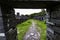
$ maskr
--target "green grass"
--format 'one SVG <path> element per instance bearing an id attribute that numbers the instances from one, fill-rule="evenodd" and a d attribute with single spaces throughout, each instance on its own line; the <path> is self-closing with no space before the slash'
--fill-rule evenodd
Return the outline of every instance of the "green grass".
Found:
<path id="1" fill-rule="evenodd" d="M 18 24 L 16 27 L 17 27 L 17 34 L 18 40 L 23 40 L 23 38 L 31 24 L 31 20 L 28 20 L 24 22 L 22 24 Z"/>
<path id="2" fill-rule="evenodd" d="M 47 29 L 45 22 L 46 21 L 42 21 L 36 20 L 35 21 L 37 25 L 37 30 L 39 31 L 41 35 L 40 40 L 46 40 L 46 27 Z"/>
<path id="3" fill-rule="evenodd" d="M 29 20 L 28 20 L 22 23 L 23 24 L 19 24 L 15 27 L 17 27 L 18 35 L 17 33 L 18 39 L 19 40 L 23 40 L 24 35 L 25 35 L 29 28 L 32 23 L 32 19 L 31 19 Z M 37 25 L 37 29 L 40 33 L 41 34 L 40 39 L 41 40 L 46 40 L 46 26 L 45 21 L 33 20 L 35 21 Z"/>

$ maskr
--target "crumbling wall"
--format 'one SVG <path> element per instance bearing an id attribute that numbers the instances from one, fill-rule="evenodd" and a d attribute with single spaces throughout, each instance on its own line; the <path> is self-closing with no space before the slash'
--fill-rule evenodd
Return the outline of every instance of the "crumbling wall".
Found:
<path id="1" fill-rule="evenodd" d="M 58 6 L 57 6 L 49 10 L 48 11 L 49 16 L 48 14 L 49 18 L 46 19 L 48 19 L 47 26 L 47 34 L 48 40 L 60 40 L 60 7 Z"/>
<path id="2" fill-rule="evenodd" d="M 3 22 L 4 26 L 3 24 L 5 32 L 6 40 L 17 40 L 17 33 L 16 24 L 16 20 L 14 12 L 14 9 L 13 8 L 9 6 L 4 5 L 2 6 L 2 10 Z"/>

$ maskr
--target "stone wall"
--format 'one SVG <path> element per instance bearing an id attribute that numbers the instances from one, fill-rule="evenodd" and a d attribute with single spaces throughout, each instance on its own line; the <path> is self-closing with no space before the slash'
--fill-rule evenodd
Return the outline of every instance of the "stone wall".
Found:
<path id="1" fill-rule="evenodd" d="M 1 4 L 0 6 L 0 40 L 6 40 L 6 37 L 4 28 L 3 19 L 2 15 Z"/>
<path id="2" fill-rule="evenodd" d="M 60 8 L 59 7 L 55 7 L 55 8 L 50 9 L 50 11 L 48 11 L 49 13 L 48 13 L 49 14 L 49 18 L 47 18 L 48 19 L 48 22 L 50 22 L 50 23 L 47 23 L 47 33 L 48 35 L 46 36 L 51 39 L 50 40 L 60 40 Z M 50 28 L 48 29 L 48 28 Z M 49 30 L 49 29 L 51 29 Z M 52 35 L 53 34 L 53 36 Z M 52 24 L 51 24 L 52 23 Z M 51 30 L 51 31 L 50 30 Z M 49 33 L 50 32 L 50 33 Z M 53 32 L 53 33 L 52 32 Z M 52 34 L 51 34 L 52 33 Z M 50 36 L 49 35 L 50 35 Z M 52 37 L 51 36 L 52 36 Z M 51 37 L 51 38 L 50 37 Z"/>
<path id="3" fill-rule="evenodd" d="M 17 40 L 17 33 L 16 24 L 16 20 L 14 12 L 14 9 L 13 8 L 9 6 L 10 7 L 6 6 L 2 6 L 2 10 L 3 22 L 4 26 L 3 24 L 5 32 L 6 40 Z"/>

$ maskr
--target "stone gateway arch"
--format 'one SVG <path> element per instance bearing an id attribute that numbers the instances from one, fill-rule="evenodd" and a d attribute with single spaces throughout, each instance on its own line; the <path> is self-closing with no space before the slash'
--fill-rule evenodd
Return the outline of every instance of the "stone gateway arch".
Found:
<path id="1" fill-rule="evenodd" d="M 31 8 L 35 9 L 34 8 L 36 9 L 43 8 L 43 9 L 46 8 L 47 10 L 48 15 L 45 15 L 50 17 L 47 17 L 47 19 L 48 20 L 46 24 L 47 24 L 47 39 L 45 40 L 60 40 L 60 0 L 0 0 L 0 40 L 17 40 L 17 33 L 16 24 L 16 20 L 14 12 L 15 12 L 14 9 L 15 8 L 28 8 L 26 9 Z"/>

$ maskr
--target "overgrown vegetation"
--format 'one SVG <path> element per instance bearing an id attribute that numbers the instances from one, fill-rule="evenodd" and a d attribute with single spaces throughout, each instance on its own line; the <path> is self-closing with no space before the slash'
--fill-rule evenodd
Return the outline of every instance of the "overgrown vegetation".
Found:
<path id="1" fill-rule="evenodd" d="M 31 20 L 28 20 L 24 22 L 20 24 L 19 24 L 15 27 L 17 27 L 17 34 L 18 40 L 23 40 L 23 38 L 31 24 Z"/>
<path id="2" fill-rule="evenodd" d="M 30 15 L 28 16 L 33 19 L 35 16 L 45 16 L 46 14 L 46 12 L 43 8 L 42 11 L 37 13 L 33 13 Z"/>
<path id="3" fill-rule="evenodd" d="M 46 27 L 47 29 L 45 22 L 46 21 L 43 21 L 35 20 L 37 25 L 37 28 L 40 33 L 40 40 L 46 40 Z"/>
<path id="4" fill-rule="evenodd" d="M 32 23 L 31 24 L 32 20 L 30 20 L 32 19 L 28 20 L 22 23 L 23 24 L 19 24 L 17 25 L 17 29 L 18 33 L 17 31 L 18 35 L 16 36 L 18 36 L 18 40 L 23 40 L 24 35 L 25 35 L 28 30 L 28 29 Z M 35 21 L 37 25 L 37 29 L 40 33 L 40 40 L 46 40 L 46 26 L 45 21 L 33 20 Z"/>

